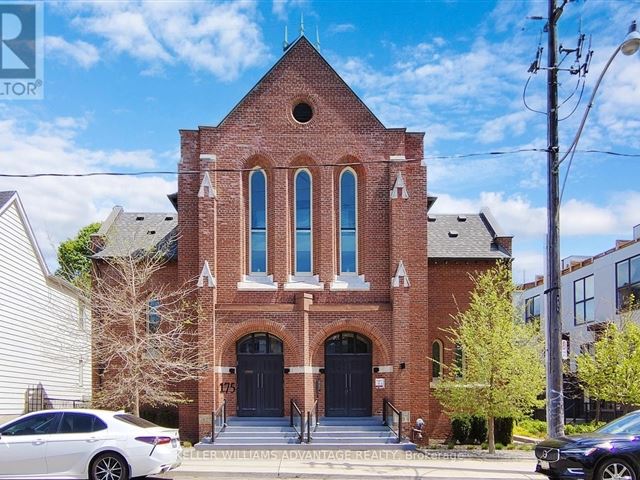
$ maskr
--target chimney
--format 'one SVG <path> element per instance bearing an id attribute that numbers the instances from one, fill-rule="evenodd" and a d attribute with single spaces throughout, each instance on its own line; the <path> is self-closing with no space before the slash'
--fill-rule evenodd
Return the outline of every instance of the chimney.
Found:
<path id="1" fill-rule="evenodd" d="M 635 240 L 639 240 L 640 238 L 640 224 L 637 225 L 633 227 L 633 239 Z"/>

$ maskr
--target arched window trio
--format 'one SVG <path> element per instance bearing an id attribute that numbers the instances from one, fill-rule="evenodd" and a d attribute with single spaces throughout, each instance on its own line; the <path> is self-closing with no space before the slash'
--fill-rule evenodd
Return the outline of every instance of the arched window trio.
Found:
<path id="1" fill-rule="evenodd" d="M 314 271 L 313 258 L 313 180 L 311 172 L 304 167 L 295 171 L 293 183 L 294 188 L 293 217 L 293 266 L 294 276 L 312 276 Z M 341 171 L 339 178 L 339 209 L 338 213 L 339 223 L 338 267 L 340 275 L 358 274 L 358 181 L 356 172 L 350 168 L 346 168 Z M 268 236 L 267 195 L 268 185 L 266 173 L 262 168 L 256 168 L 249 173 L 249 259 L 248 264 L 251 275 L 266 275 L 268 271 Z"/>

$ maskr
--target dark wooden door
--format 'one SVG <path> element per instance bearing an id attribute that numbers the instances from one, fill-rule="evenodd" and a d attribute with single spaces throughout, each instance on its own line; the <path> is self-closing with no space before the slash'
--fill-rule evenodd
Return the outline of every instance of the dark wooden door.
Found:
<path id="1" fill-rule="evenodd" d="M 244 354 L 238 356 L 237 381 L 237 416 L 283 416 L 283 374 L 284 366 L 283 355 L 275 354 Z"/>
<path id="2" fill-rule="evenodd" d="M 372 408 L 371 402 L 372 392 L 372 357 L 370 343 L 366 338 L 354 333 L 345 332 L 332 336 L 325 344 L 325 415 L 330 416 L 370 416 Z"/>

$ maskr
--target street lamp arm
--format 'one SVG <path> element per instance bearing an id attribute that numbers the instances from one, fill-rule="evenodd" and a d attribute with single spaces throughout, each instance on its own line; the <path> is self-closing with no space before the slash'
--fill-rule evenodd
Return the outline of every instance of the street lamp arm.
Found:
<path id="1" fill-rule="evenodd" d="M 619 45 L 609 59 L 601 73 L 594 87 L 588 104 L 582 117 L 580 125 L 572 142 L 567 150 L 558 162 L 558 166 L 566 159 L 577 146 L 579 141 L 588 116 L 593 106 L 595 97 L 603 78 L 617 54 L 621 51 L 622 45 Z"/>

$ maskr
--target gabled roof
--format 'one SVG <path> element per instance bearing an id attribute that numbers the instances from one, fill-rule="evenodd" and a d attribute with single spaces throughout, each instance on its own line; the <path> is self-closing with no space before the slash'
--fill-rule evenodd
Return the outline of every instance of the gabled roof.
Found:
<path id="1" fill-rule="evenodd" d="M 104 239 L 104 248 L 91 257 L 96 259 L 131 255 L 139 251 L 147 251 L 155 247 L 167 248 L 169 257 L 173 258 L 177 253 L 177 234 L 178 218 L 176 213 L 124 212 L 123 207 L 116 206 L 95 235 Z"/>
<path id="2" fill-rule="evenodd" d="M 427 252 L 429 258 L 465 258 L 506 259 L 510 258 L 509 253 L 503 250 L 495 241 L 497 237 L 506 237 L 488 210 L 483 210 L 478 214 L 428 214 L 428 248 Z"/>
<path id="3" fill-rule="evenodd" d="M 0 191 L 0 216 L 12 205 L 15 205 L 26 234 L 31 245 L 43 275 L 47 281 L 65 289 L 77 297 L 82 296 L 82 292 L 76 287 L 61 277 L 51 274 L 43 256 L 17 191 Z"/>
<path id="4" fill-rule="evenodd" d="M 303 34 L 288 46 L 284 53 L 280 58 L 260 79 L 247 93 L 229 112 L 219 123 L 217 127 L 224 125 L 225 121 L 251 96 L 266 79 L 270 77 L 279 66 L 294 52 L 302 48 L 307 48 L 309 52 L 317 57 L 336 78 L 354 97 L 369 113 L 374 120 L 379 123 L 382 128 L 386 128 L 382 122 L 378 118 L 361 99 L 319 52 L 309 41 Z"/>

